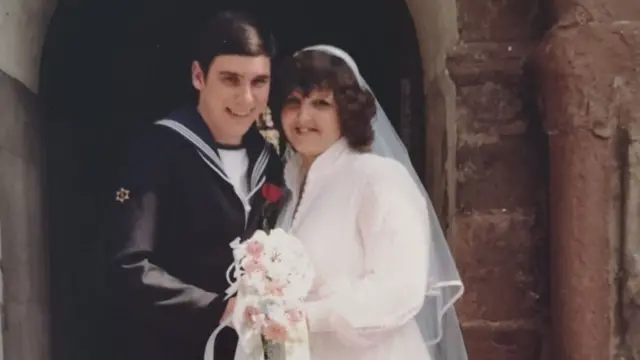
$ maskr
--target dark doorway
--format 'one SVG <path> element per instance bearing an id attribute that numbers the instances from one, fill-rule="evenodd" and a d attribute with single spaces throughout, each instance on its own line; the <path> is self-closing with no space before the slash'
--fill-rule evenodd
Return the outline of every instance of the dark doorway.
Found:
<path id="1" fill-rule="evenodd" d="M 54 360 L 114 359 L 109 350 L 110 319 L 120 314 L 109 313 L 107 306 L 111 293 L 104 281 L 107 247 L 102 234 L 106 204 L 112 200 L 112 175 L 125 143 L 145 125 L 164 115 L 174 107 L 190 100 L 191 90 L 189 75 L 189 42 L 201 24 L 216 11 L 235 7 L 252 10 L 272 23 L 281 54 L 288 54 L 305 46 L 320 43 L 337 45 L 352 55 L 402 137 L 408 144 L 419 173 L 424 174 L 424 117 L 421 63 L 412 19 L 403 0 L 326 0 L 321 2 L 282 0 L 263 1 L 127 0 L 91 0 L 87 1 L 61 1 L 51 22 L 44 49 L 41 73 L 41 98 L 45 115 L 45 144 L 47 151 L 47 185 L 52 284 L 52 327 Z"/>

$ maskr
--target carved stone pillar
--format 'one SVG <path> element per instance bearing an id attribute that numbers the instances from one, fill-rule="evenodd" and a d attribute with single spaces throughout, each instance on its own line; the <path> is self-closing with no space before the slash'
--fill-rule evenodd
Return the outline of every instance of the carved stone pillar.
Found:
<path id="1" fill-rule="evenodd" d="M 539 101 L 549 139 L 550 153 L 551 294 L 552 352 L 554 360 L 595 360 L 634 359 L 624 344 L 625 330 L 620 293 L 623 279 L 619 276 L 624 265 L 621 249 L 626 237 L 622 219 L 626 196 L 622 181 L 627 163 L 624 157 L 627 125 L 631 122 L 640 122 L 640 21 L 640 4 L 637 0 L 580 0 L 576 1 L 554 0 L 552 6 L 558 20 L 536 51 L 534 59 L 539 85 Z"/>

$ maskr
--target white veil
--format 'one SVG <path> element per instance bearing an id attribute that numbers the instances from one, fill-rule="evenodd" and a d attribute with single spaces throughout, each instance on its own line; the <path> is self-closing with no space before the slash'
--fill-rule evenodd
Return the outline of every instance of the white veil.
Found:
<path id="1" fill-rule="evenodd" d="M 427 289 L 424 305 L 416 317 L 419 327 L 431 354 L 431 358 L 435 360 L 467 360 L 467 355 L 455 309 L 453 305 L 461 297 L 464 288 L 444 234 L 428 194 L 411 163 L 408 152 L 376 98 L 376 114 L 372 121 L 374 133 L 374 141 L 372 145 L 372 152 L 381 156 L 392 158 L 400 162 L 407 168 L 426 199 L 428 206 L 431 235 L 424 241 L 432 241 L 427 259 L 429 259 Z M 329 45 L 316 45 L 302 49 L 298 52 L 311 51 L 320 51 L 341 58 L 351 68 L 362 88 L 372 91 L 360 73 L 354 61 L 347 53 L 340 49 Z"/>

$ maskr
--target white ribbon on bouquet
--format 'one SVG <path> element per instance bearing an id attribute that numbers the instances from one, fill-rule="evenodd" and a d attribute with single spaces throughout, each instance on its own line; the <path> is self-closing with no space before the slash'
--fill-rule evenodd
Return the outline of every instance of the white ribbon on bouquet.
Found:
<path id="1" fill-rule="evenodd" d="M 216 337 L 225 327 L 230 326 L 238 333 L 239 344 L 236 355 L 235 359 L 256 360 L 310 360 L 307 326 L 302 308 L 302 300 L 311 288 L 313 281 L 313 270 L 302 246 L 299 241 L 281 230 L 276 230 L 267 235 L 263 232 L 258 232 L 250 239 L 244 242 L 237 239 L 230 244 L 234 255 L 234 261 L 228 269 L 226 275 L 229 286 L 226 291 L 225 301 L 236 294 L 234 309 L 231 315 L 219 324 L 208 339 L 205 349 L 204 360 L 214 360 L 214 350 Z M 262 245 L 268 243 L 268 251 L 282 256 L 283 262 L 267 261 L 254 263 L 258 266 L 263 266 L 269 274 L 277 279 L 287 277 L 287 285 L 274 295 L 265 295 L 267 283 L 260 274 L 254 274 L 243 266 L 248 254 L 247 245 L 254 238 Z M 284 352 L 276 359 L 265 359 L 262 343 L 263 328 L 267 325 L 264 313 L 269 313 L 271 326 L 280 326 L 286 330 L 287 339 L 277 346 Z M 254 314 L 252 323 L 247 321 L 247 312 L 251 309 L 259 309 L 259 314 Z M 289 314 L 299 314 L 298 321 L 293 321 Z M 273 260 L 271 255 L 257 258 Z"/>

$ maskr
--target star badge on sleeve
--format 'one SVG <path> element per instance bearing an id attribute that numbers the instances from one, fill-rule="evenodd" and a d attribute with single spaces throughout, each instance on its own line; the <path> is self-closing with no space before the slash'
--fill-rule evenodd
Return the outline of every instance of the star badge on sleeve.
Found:
<path id="1" fill-rule="evenodd" d="M 121 187 L 116 193 L 116 201 L 123 203 L 127 200 L 130 199 L 130 190 L 128 190 L 124 188 Z"/>

